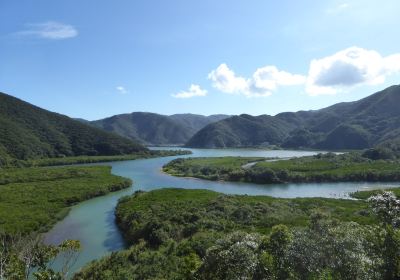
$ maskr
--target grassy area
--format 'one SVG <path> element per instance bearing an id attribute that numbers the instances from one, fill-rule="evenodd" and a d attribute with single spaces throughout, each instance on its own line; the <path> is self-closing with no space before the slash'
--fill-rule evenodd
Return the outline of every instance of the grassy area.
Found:
<path id="1" fill-rule="evenodd" d="M 150 223 L 156 221 L 162 225 L 168 237 L 177 240 L 187 237 L 197 232 L 211 231 L 215 230 L 225 232 L 236 230 L 253 231 L 264 233 L 268 232 L 274 225 L 283 224 L 293 227 L 307 225 L 311 213 L 315 211 L 324 212 L 332 217 L 342 221 L 353 221 L 363 224 L 369 224 L 373 222 L 365 202 L 340 199 L 312 198 L 283 199 L 266 196 L 227 195 L 207 190 L 163 189 L 154 191 L 138 193 L 134 196 L 122 198 L 116 209 L 117 222 L 124 232 L 127 239 L 133 244 L 142 238 L 147 239 L 146 226 Z"/>
<path id="2" fill-rule="evenodd" d="M 24 168 L 0 169 L 0 232 L 4 232 L 8 234 L 23 233 L 24 234 L 35 231 L 43 231 L 47 229 L 66 214 L 70 206 L 79 202 L 114 191 L 129 187 L 132 182 L 128 179 L 117 176 L 111 174 L 111 168 L 104 166 L 99 166 L 95 167 L 70 167 L 48 168 Z"/>
<path id="3" fill-rule="evenodd" d="M 76 164 L 95 163 L 104 162 L 121 161 L 141 159 L 159 157 L 164 157 L 180 155 L 184 155 L 191 154 L 191 152 L 186 150 L 151 150 L 147 152 L 139 152 L 134 154 L 128 155 L 102 156 L 83 156 L 73 157 L 51 158 L 35 159 L 22 161 L 18 161 L 14 162 L 14 165 L 24 167 L 35 167 L 46 166 L 69 165 Z"/>
<path id="4" fill-rule="evenodd" d="M 218 244 L 218 240 L 234 232 L 245 232 L 251 234 L 269 234 L 273 226 L 283 224 L 292 229 L 301 229 L 310 225 L 310 216 L 314 213 L 325 215 L 343 222 L 356 222 L 363 226 L 376 224 L 377 220 L 368 207 L 367 203 L 363 201 L 315 198 L 282 199 L 263 196 L 228 195 L 206 190 L 172 189 L 162 189 L 149 192 L 138 192 L 132 196 L 123 198 L 119 201 L 116 212 L 117 222 L 123 232 L 128 243 L 132 245 L 129 249 L 116 253 L 90 264 L 81 272 L 76 275 L 74 279 L 105 279 L 112 276 L 121 279 L 128 274 L 131 279 L 195 279 L 190 277 L 192 271 L 200 266 L 210 248 Z"/>
<path id="5" fill-rule="evenodd" d="M 360 154 L 354 153 L 353 154 L 333 155 L 335 154 L 320 155 L 309 157 L 304 157 L 278 161 L 261 161 L 257 159 L 235 157 L 219 158 L 199 158 L 181 159 L 175 160 L 165 165 L 163 170 L 168 173 L 175 176 L 188 176 L 212 180 L 242 181 L 265 184 L 272 183 L 284 183 L 293 182 L 297 183 L 308 182 L 333 182 L 356 181 L 391 181 L 393 182 L 400 181 L 400 165 L 398 160 L 373 160 L 362 157 Z M 253 160 L 259 162 L 248 168 L 243 168 L 242 165 Z"/>
<path id="6" fill-rule="evenodd" d="M 130 186 L 131 180 L 112 175 L 110 167 L 75 167 L 47 168 L 43 166 L 69 165 L 87 163 L 118 161 L 167 156 L 184 155 L 191 151 L 175 150 L 158 151 L 158 150 L 129 155 L 105 156 L 88 156 L 53 158 L 48 158 L 13 162 L 18 167 L 0 168 L 0 232 L 13 233 L 26 233 L 34 231 L 42 231 L 47 229 L 56 221 L 62 218 L 68 212 L 68 207 L 78 202 L 82 201 Z"/>
<path id="7" fill-rule="evenodd" d="M 171 175 L 181 177 L 193 177 L 211 180 L 225 180 L 240 181 L 240 178 L 233 178 L 237 172 L 239 177 L 244 170 L 243 166 L 249 163 L 267 160 L 267 158 L 257 157 L 204 157 L 202 158 L 191 158 L 181 159 L 183 158 L 176 159 L 163 166 L 163 171 Z"/>
<path id="8" fill-rule="evenodd" d="M 213 177 L 208 171 L 215 173 L 224 173 L 231 172 L 240 168 L 247 163 L 261 161 L 267 159 L 260 157 L 204 157 L 202 158 L 192 158 L 184 159 L 180 158 L 174 160 L 163 167 L 163 171 L 175 176 L 185 177 L 186 176 L 197 177 L 207 179 L 212 179 L 207 176 Z"/>
<path id="9" fill-rule="evenodd" d="M 370 198 L 370 197 L 378 194 L 383 192 L 384 191 L 388 191 L 392 192 L 397 196 L 395 197 L 400 197 L 400 188 L 388 188 L 390 189 L 382 190 L 376 190 L 358 191 L 350 194 L 351 196 L 352 197 L 358 199 L 362 199 L 364 200 Z"/>

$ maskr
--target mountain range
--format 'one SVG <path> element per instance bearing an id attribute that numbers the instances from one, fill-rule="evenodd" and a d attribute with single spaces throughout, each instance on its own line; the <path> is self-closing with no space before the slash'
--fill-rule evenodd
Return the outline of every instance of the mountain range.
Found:
<path id="1" fill-rule="evenodd" d="M 285 148 L 346 149 L 362 149 L 371 147 L 392 139 L 400 137 L 400 85 L 395 85 L 378 92 L 358 101 L 339 103 L 323 109 L 318 110 L 280 113 L 275 116 L 264 115 L 258 116 L 243 115 L 235 116 L 207 125 L 199 131 L 186 143 L 186 147 L 208 148 L 243 147 L 255 146 L 278 145 Z"/>
<path id="2" fill-rule="evenodd" d="M 395 85 L 357 101 L 340 103 L 318 110 L 280 113 L 274 116 L 266 115 L 254 116 L 243 114 L 238 116 L 218 115 L 205 116 L 190 114 L 177 114 L 168 116 L 152 113 L 139 112 L 118 115 L 95 121 L 88 121 L 81 119 L 74 119 L 42 109 L 4 93 L 0 93 L 0 163 L 12 159 L 27 159 L 87 155 L 111 155 L 128 154 L 146 151 L 145 145 L 171 145 L 184 144 L 188 147 L 201 148 L 248 147 L 276 145 L 283 148 L 348 149 L 363 149 L 400 139 L 400 85 Z"/>
<path id="3" fill-rule="evenodd" d="M 88 122 L 94 126 L 100 128 L 109 132 L 113 132 L 127 138 L 139 141 L 146 145 L 181 145 L 186 143 L 194 134 L 207 125 L 214 122 L 222 120 L 228 117 L 227 115 L 215 115 L 207 116 L 191 114 L 180 114 L 170 115 L 170 116 L 144 112 L 136 112 L 128 114 L 122 114 L 99 120 Z"/>
<path id="4" fill-rule="evenodd" d="M 27 159 L 70 156 L 91 155 L 112 155 L 129 154 L 139 152 L 147 151 L 147 148 L 137 142 L 91 126 L 65 116 L 42 109 L 4 93 L 0 93 L 0 163 L 13 159 L 25 160 Z"/>

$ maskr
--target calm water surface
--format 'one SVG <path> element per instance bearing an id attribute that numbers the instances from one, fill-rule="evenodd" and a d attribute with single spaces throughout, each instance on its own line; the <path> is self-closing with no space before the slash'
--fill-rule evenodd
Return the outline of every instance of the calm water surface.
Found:
<path id="1" fill-rule="evenodd" d="M 265 195 L 288 198 L 299 197 L 323 197 L 348 198 L 348 194 L 357 190 L 396 186 L 386 183 L 327 183 L 272 185 L 258 185 L 246 183 L 218 182 L 187 178 L 172 177 L 161 172 L 161 167 L 173 159 L 180 157 L 209 157 L 230 156 L 263 157 L 298 157 L 317 154 L 316 152 L 306 151 L 243 149 L 189 149 L 194 153 L 190 155 L 128 161 L 103 163 L 106 165 L 111 165 L 113 174 L 130 178 L 134 181 L 131 188 L 93 199 L 74 206 L 66 218 L 55 225 L 53 229 L 46 234 L 45 241 L 49 243 L 58 243 L 66 239 L 76 239 L 81 241 L 83 249 L 73 269 L 75 272 L 92 260 L 97 259 L 113 251 L 123 249 L 125 245 L 121 234 L 116 226 L 114 218 L 114 210 L 119 198 L 132 193 L 137 190 L 151 190 L 160 188 L 171 187 L 194 189 L 207 189 L 230 194 Z M 155 149 L 172 149 L 160 147 Z"/>

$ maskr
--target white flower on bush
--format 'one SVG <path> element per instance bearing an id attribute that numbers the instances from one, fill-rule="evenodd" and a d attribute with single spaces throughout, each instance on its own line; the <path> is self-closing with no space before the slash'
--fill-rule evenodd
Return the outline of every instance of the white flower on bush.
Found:
<path id="1" fill-rule="evenodd" d="M 235 232 L 230 234 L 226 237 L 218 240 L 215 245 L 208 249 L 202 265 L 198 272 L 198 279 L 209 279 L 213 278 L 220 279 L 252 279 L 253 275 L 255 272 L 259 263 L 258 256 L 258 251 L 262 240 L 260 235 L 256 234 L 249 234 L 241 232 Z"/>
<path id="2" fill-rule="evenodd" d="M 393 192 L 387 191 L 383 191 L 383 192 L 373 196 L 368 199 L 368 203 L 369 202 L 373 210 L 380 218 L 385 224 L 390 224 L 395 227 L 400 227 L 400 200 L 396 198 Z"/>

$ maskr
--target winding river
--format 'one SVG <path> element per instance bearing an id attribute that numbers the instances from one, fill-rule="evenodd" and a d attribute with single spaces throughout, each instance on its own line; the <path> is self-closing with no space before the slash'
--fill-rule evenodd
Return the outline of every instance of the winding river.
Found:
<path id="1" fill-rule="evenodd" d="M 278 157 L 282 158 L 306 156 L 316 154 L 316 152 L 306 151 L 271 150 L 249 149 L 189 149 L 194 153 L 190 155 L 104 163 L 104 165 L 111 165 L 113 174 L 130 178 L 134 181 L 131 188 L 116 192 L 81 203 L 73 207 L 67 216 L 53 227 L 45 236 L 45 242 L 52 244 L 58 243 L 66 239 L 76 239 L 81 241 L 83 249 L 73 268 L 75 272 L 92 260 L 97 259 L 111 252 L 126 248 L 123 239 L 114 221 L 114 210 L 119 198 L 132 193 L 137 190 L 150 190 L 167 187 L 198 189 L 208 189 L 220 192 L 232 194 L 266 195 L 285 198 L 302 197 L 323 197 L 348 198 L 349 193 L 357 190 L 388 187 L 392 185 L 385 183 L 324 183 L 302 184 L 268 185 L 258 185 L 247 183 L 206 181 L 197 179 L 172 177 L 161 172 L 161 167 L 173 159 L 180 157 L 209 157 L 230 156 L 263 157 Z M 172 149 L 170 148 L 153 148 L 157 149 Z"/>

